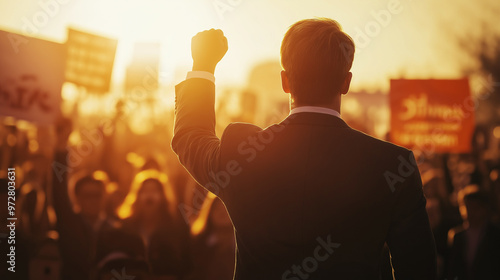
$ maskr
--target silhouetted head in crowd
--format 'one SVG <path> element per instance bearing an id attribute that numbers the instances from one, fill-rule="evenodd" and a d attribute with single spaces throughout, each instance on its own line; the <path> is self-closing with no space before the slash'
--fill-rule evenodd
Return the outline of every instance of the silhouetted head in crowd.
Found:
<path id="1" fill-rule="evenodd" d="M 484 192 L 480 191 L 466 195 L 464 198 L 465 205 L 467 210 L 468 221 L 471 226 L 483 226 L 489 221 L 491 213 L 491 209 L 488 194 Z"/>
<path id="2" fill-rule="evenodd" d="M 101 280 L 129 279 L 138 280 L 143 280 L 150 279 L 149 267 L 147 263 L 143 260 L 139 260 L 131 258 L 123 254 L 115 253 L 114 255 L 110 255 L 110 259 L 105 262 L 98 270 L 96 279 Z"/>
<path id="3" fill-rule="evenodd" d="M 166 188 L 168 180 L 165 174 L 155 170 L 146 170 L 138 173 L 135 178 L 130 191 L 119 210 L 119 216 L 122 218 L 130 217 L 134 219 L 138 219 L 167 218 L 171 217 L 171 207 L 175 207 L 174 196 L 171 189 Z"/>
<path id="4" fill-rule="evenodd" d="M 75 185 L 74 190 L 76 201 L 80 209 L 80 213 L 87 219 L 96 219 L 102 211 L 105 193 L 105 185 L 102 181 L 95 178 L 91 175 L 88 175 L 78 180 Z"/>
<path id="5" fill-rule="evenodd" d="M 97 267 L 103 267 L 108 262 L 118 256 L 132 259 L 141 260 L 145 260 L 145 248 L 142 239 L 137 235 L 118 229 L 110 229 L 101 234 L 97 241 L 95 254 L 97 263 Z"/>
<path id="6" fill-rule="evenodd" d="M 157 170 L 161 170 L 161 167 L 157 160 L 153 158 L 149 157 L 150 158 L 147 158 L 144 164 L 141 168 L 141 170 L 147 170 L 152 169 Z"/>
<path id="7" fill-rule="evenodd" d="M 45 181 L 47 174 L 47 167 L 51 165 L 49 165 L 49 159 L 42 154 L 37 153 L 30 155 L 28 159 L 24 162 L 22 167 L 25 172 L 25 177 L 23 183 L 29 182 L 33 183 L 35 182 L 41 185 L 43 185 Z"/>
<path id="8" fill-rule="evenodd" d="M 284 70 L 281 74 L 282 78 L 282 86 L 284 91 L 291 94 L 292 107 L 303 106 L 322 106 L 340 110 L 340 96 L 348 92 L 352 75 L 350 71 L 354 56 L 354 43 L 351 37 L 342 31 L 340 24 L 332 19 L 322 18 L 302 20 L 292 25 L 286 33 L 281 46 L 281 63 Z"/>
<path id="9" fill-rule="evenodd" d="M 163 184 L 157 179 L 153 178 L 149 178 L 144 181 L 141 186 L 138 192 L 136 200 L 132 207 L 132 211 L 134 215 L 143 216 L 152 215 L 156 213 L 166 211 L 168 203 L 167 202 L 163 188 Z"/>
<path id="10" fill-rule="evenodd" d="M 478 228 L 484 226 L 489 222 L 492 212 L 490 199 L 488 193 L 485 192 L 478 189 L 476 186 L 472 185 L 465 188 L 459 194 L 459 201 L 461 213 L 463 218 L 467 221 L 469 226 L 474 228 Z"/>

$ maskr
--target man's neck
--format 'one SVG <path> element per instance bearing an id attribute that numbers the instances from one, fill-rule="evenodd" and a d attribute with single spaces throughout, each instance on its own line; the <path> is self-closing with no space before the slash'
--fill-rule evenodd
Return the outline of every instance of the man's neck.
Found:
<path id="1" fill-rule="evenodd" d="M 301 104 L 295 104 L 292 102 L 291 101 L 290 108 L 291 110 L 297 108 L 309 106 L 307 107 L 317 107 L 331 109 L 337 111 L 339 114 L 340 112 L 340 103 L 324 104 L 315 105 Z"/>
<path id="2" fill-rule="evenodd" d="M 341 116 L 339 112 L 331 108 L 326 107 L 310 106 L 302 106 L 291 109 L 289 115 L 291 115 L 299 113 L 306 113 L 304 112 L 311 113 L 317 113 L 331 115 L 336 117 L 341 118 Z"/>

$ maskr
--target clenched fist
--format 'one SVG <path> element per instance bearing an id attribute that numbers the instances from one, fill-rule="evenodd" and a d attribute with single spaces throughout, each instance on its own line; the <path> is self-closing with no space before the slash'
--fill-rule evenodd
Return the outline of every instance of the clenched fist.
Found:
<path id="1" fill-rule="evenodd" d="M 197 33 L 192 39 L 191 45 L 191 49 L 193 61 L 193 71 L 207 71 L 213 74 L 215 70 L 216 65 L 222 58 L 228 50 L 228 46 L 227 39 L 221 30 L 210 29 Z"/>

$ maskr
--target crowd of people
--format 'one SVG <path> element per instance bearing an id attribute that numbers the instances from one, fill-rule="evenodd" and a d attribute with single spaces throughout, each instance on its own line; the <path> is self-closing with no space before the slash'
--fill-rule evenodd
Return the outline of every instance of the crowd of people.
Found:
<path id="1" fill-rule="evenodd" d="M 79 152 L 67 140 L 74 130 L 71 119 L 61 119 L 53 129 L 54 139 L 48 156 L 40 150 L 32 155 L 29 151 L 29 141 L 24 141 L 26 130 L 18 129 L 17 125 L 2 125 L 2 145 L 3 163 L 16 169 L 16 216 L 18 220 L 16 231 L 16 272 L 10 274 L 6 269 L 2 270 L 3 279 L 232 279 L 235 249 L 232 225 L 222 203 L 195 183 L 182 167 L 164 168 L 160 159 L 129 153 L 112 158 L 110 154 L 104 155 L 98 166 L 94 166 L 94 160 L 74 161 Z M 101 150 L 112 151 L 113 136 L 106 136 L 101 127 L 96 130 L 98 135 L 104 137 L 92 149 L 97 150 L 99 145 L 107 146 Z M 7 173 L 2 174 L 2 201 L 7 201 Z M 9 234 L 7 230 L 1 241 L 2 252 L 6 252 L 10 245 L 3 238 Z M 7 207 L 2 207 L 3 220 L 7 219 Z M 164 149 L 170 149 L 167 137 Z M 105 169 L 107 163 L 114 167 Z M 124 158 L 122 163 L 117 158 Z"/>
<path id="2" fill-rule="evenodd" d="M 132 139 L 132 132 L 107 134 L 104 127 L 84 128 L 72 119 L 62 119 L 53 128 L 54 140 L 48 152 L 32 151 L 28 134 L 30 129 L 19 129 L 16 122 L 9 124 L 4 118 L 1 130 L 2 172 L 9 167 L 16 167 L 16 216 L 18 220 L 16 231 L 16 272 L 3 279 L 218 279 L 232 279 L 235 259 L 235 245 L 233 228 L 223 203 L 198 185 L 179 164 L 170 149 L 171 127 L 165 127 L 155 143 L 138 141 L 136 149 L 127 151 L 123 142 Z M 475 136 L 473 153 L 441 155 L 415 151 L 427 200 L 427 209 L 437 248 L 440 279 L 492 279 L 489 275 L 500 275 L 500 173 L 499 156 L 491 156 L 492 145 L 498 145 L 498 141 L 475 141 L 493 136 L 492 129 L 485 128 L 482 135 L 479 129 Z M 86 148 L 74 149 L 67 139 L 76 131 L 90 139 L 94 130 L 99 139 L 91 147 L 92 155 L 80 161 L 74 156 Z M 388 248 L 381 255 L 381 279 L 393 279 Z M 7 172 L 1 174 L 1 200 L 6 201 Z M 2 259 L 9 245 L 5 240 L 9 233 L 3 228 L 1 237 Z M 2 221 L 7 219 L 6 207 L 2 207 Z M 118 126 L 116 119 L 111 126 Z"/>

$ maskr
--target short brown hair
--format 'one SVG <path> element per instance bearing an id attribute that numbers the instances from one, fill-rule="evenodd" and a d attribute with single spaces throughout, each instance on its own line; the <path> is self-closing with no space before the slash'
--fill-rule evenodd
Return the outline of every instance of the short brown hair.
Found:
<path id="1" fill-rule="evenodd" d="M 340 92 L 344 80 L 352 65 L 354 54 L 354 43 L 351 37 L 342 31 L 342 27 L 337 21 L 326 18 L 316 18 L 314 19 L 307 19 L 299 21 L 292 25 L 286 33 L 282 42 L 281 49 L 281 63 L 288 76 L 290 90 L 295 100 L 303 105 L 318 105 L 331 101 L 336 93 Z"/>

